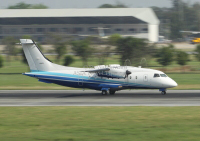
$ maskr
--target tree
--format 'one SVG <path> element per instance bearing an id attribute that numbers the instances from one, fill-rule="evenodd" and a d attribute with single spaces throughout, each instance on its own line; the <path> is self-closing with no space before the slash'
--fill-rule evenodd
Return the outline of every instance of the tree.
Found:
<path id="1" fill-rule="evenodd" d="M 115 8 L 115 6 L 111 4 L 103 4 L 98 7 L 99 8 Z"/>
<path id="2" fill-rule="evenodd" d="M 57 62 L 61 61 L 60 60 L 63 56 L 64 55 L 67 53 L 67 45 L 66 47 L 67 43 L 63 38 L 61 35 L 56 35 L 53 34 L 49 35 L 50 40 L 49 41 L 49 43 L 50 43 L 52 44 L 54 48 L 54 52 L 57 54 L 56 59 Z"/>
<path id="3" fill-rule="evenodd" d="M 178 14 L 179 13 L 175 12 L 171 14 L 170 21 L 171 19 L 170 23 L 170 27 L 171 31 L 170 34 L 170 38 L 173 39 L 181 38 L 182 36 L 180 31 L 182 30 L 182 24 L 180 20 L 179 19 Z"/>
<path id="4" fill-rule="evenodd" d="M 3 67 L 3 58 L 4 57 L 0 56 L 0 68 Z"/>
<path id="5" fill-rule="evenodd" d="M 197 52 L 196 57 L 197 60 L 200 61 L 200 44 L 196 46 L 195 52 Z"/>
<path id="6" fill-rule="evenodd" d="M 37 4 L 33 5 L 24 3 L 25 2 L 19 2 L 21 3 L 17 3 L 16 5 L 9 6 L 8 9 L 47 9 L 48 7 L 42 4 Z"/>
<path id="7" fill-rule="evenodd" d="M 199 31 L 200 29 L 200 3 L 198 2 L 197 2 L 193 4 L 187 3 L 182 0 L 171 0 L 172 2 L 172 8 L 166 8 L 152 7 L 152 8 L 156 14 L 159 19 L 161 23 L 160 25 L 160 29 L 161 35 L 168 36 L 168 34 L 170 34 L 170 38 L 173 39 L 182 38 L 183 35 L 182 35 L 180 31 L 185 31 L 183 30 L 190 31 Z"/>
<path id="8" fill-rule="evenodd" d="M 92 52 L 92 47 L 91 49 L 90 44 L 89 40 L 88 40 L 84 39 L 86 40 L 74 41 L 71 43 L 72 47 L 72 50 L 79 56 L 80 56 L 83 62 L 83 65 L 87 65 L 88 58 L 90 57 Z"/>
<path id="9" fill-rule="evenodd" d="M 182 51 L 178 51 L 177 53 L 177 57 L 176 60 L 178 64 L 182 66 L 186 65 L 187 61 L 189 60 L 188 55 L 187 53 Z"/>
<path id="10" fill-rule="evenodd" d="M 42 4 L 34 4 L 36 5 L 32 5 L 30 9 L 48 9 L 48 7 Z"/>
<path id="11" fill-rule="evenodd" d="M 106 63 L 107 59 L 109 56 L 111 51 L 111 47 L 109 46 L 105 46 L 107 47 L 102 47 L 96 50 L 96 55 L 98 58 L 98 64 L 100 65 L 104 65 Z"/>
<path id="12" fill-rule="evenodd" d="M 108 39 L 109 44 L 112 45 L 116 46 L 118 42 L 121 37 L 121 35 L 119 34 L 115 34 L 111 35 Z"/>
<path id="13" fill-rule="evenodd" d="M 118 52 L 121 56 L 120 60 L 121 64 L 124 64 L 125 60 L 129 59 L 132 63 L 133 64 L 139 65 L 138 64 L 140 63 L 140 59 L 143 57 L 148 56 L 146 55 L 151 55 L 151 51 L 152 49 L 150 45 L 149 47 L 145 40 L 136 38 L 128 37 L 125 38 L 120 38 L 117 43 L 117 50 Z"/>
<path id="14" fill-rule="evenodd" d="M 58 40 L 54 45 L 54 49 L 57 54 L 57 58 L 56 58 L 58 62 L 59 62 L 59 61 L 62 57 L 62 56 L 66 54 L 67 50 L 66 47 L 66 43 L 60 40 Z"/>
<path id="15" fill-rule="evenodd" d="M 189 22 L 192 22 L 190 24 L 193 26 L 195 26 L 197 31 L 200 31 L 200 3 L 198 2 L 197 2 L 193 4 L 193 8 L 192 8 L 194 12 L 195 16 L 195 19 Z M 194 24 L 194 21 L 196 21 L 196 24 Z"/>
<path id="16" fill-rule="evenodd" d="M 173 57 L 174 53 L 173 55 L 174 50 L 173 46 L 169 46 L 167 47 L 163 47 L 160 49 L 158 51 L 156 55 L 158 63 L 162 65 L 163 66 L 167 66 L 171 64 L 173 60 Z"/>
<path id="17" fill-rule="evenodd" d="M 73 57 L 74 56 L 68 55 L 65 57 L 64 64 L 65 66 L 69 66 L 71 64 L 75 61 Z"/>
<path id="18" fill-rule="evenodd" d="M 7 61 L 10 61 L 10 56 L 14 55 L 15 56 L 16 56 L 18 52 L 17 51 L 17 50 L 15 46 L 16 42 L 17 42 L 14 37 L 5 37 L 2 42 L 2 43 L 6 45 L 5 48 L 5 52 L 7 55 L 6 59 L 7 57 Z"/>
<path id="19" fill-rule="evenodd" d="M 17 3 L 16 5 L 9 6 L 8 9 L 30 9 L 31 5 L 29 4 L 23 3 L 25 2 L 19 2 L 21 3 Z"/>
<path id="20" fill-rule="evenodd" d="M 117 3 L 113 5 L 111 4 L 103 4 L 98 7 L 99 8 L 127 8 L 127 6 L 120 2 L 117 2 Z"/>
<path id="21" fill-rule="evenodd" d="M 24 35 L 23 34 L 22 39 L 31 39 L 33 38 L 29 35 Z"/>
<path id="22" fill-rule="evenodd" d="M 172 3 L 174 11 L 178 11 L 180 6 L 181 0 L 172 0 Z"/>

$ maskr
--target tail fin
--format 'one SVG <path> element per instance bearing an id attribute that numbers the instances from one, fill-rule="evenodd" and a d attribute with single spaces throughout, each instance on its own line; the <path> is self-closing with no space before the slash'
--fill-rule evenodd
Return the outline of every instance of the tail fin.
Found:
<path id="1" fill-rule="evenodd" d="M 23 50 L 25 54 L 27 60 L 31 71 L 50 71 L 55 70 L 55 66 L 56 64 L 51 63 L 42 53 L 37 46 L 33 40 L 29 39 L 20 39 L 21 45 L 22 43 Z"/>

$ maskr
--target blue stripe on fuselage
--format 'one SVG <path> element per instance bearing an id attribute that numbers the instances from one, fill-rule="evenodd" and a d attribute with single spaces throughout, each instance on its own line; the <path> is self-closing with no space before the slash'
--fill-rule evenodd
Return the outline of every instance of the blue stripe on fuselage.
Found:
<path id="1" fill-rule="evenodd" d="M 78 75 L 69 74 L 53 72 L 37 71 L 31 71 L 33 72 L 23 74 L 25 75 L 38 78 L 38 79 L 42 79 L 47 80 L 53 83 L 65 86 L 74 87 L 84 87 L 92 89 L 100 89 L 98 88 L 103 86 L 100 84 L 105 84 L 104 87 L 110 87 L 112 88 L 117 87 L 122 85 L 124 89 L 125 88 L 137 88 L 142 87 L 153 88 L 152 86 L 140 84 L 134 83 L 129 83 L 128 87 L 124 81 L 120 81 L 108 79 L 104 79 L 91 77 Z M 78 84 L 80 83 L 84 85 L 82 85 Z"/>

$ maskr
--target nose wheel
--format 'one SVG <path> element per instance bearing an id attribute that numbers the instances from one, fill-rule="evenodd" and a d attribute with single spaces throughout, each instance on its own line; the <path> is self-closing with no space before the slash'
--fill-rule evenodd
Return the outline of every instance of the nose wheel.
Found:
<path id="1" fill-rule="evenodd" d="M 166 94 L 166 91 L 162 91 L 161 94 L 164 95 Z"/>

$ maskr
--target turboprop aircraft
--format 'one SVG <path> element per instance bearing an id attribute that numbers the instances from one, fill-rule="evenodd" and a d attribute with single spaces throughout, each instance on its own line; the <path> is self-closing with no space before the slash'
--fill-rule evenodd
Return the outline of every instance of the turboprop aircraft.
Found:
<path id="1" fill-rule="evenodd" d="M 166 89 L 169 88 L 176 87 L 177 83 L 162 72 L 157 70 L 143 68 L 139 67 L 125 66 L 121 66 L 117 64 L 105 65 L 96 66 L 92 68 L 84 68 L 68 67 L 55 64 L 48 60 L 42 53 L 39 49 L 34 41 L 30 39 L 20 39 L 24 52 L 30 68 L 30 72 L 23 73 L 25 75 L 36 78 L 41 82 L 50 83 L 54 83 L 60 85 L 71 87 L 80 88 L 87 88 L 102 91 L 102 95 L 111 94 L 115 94 L 115 92 L 120 90 L 127 89 L 159 89 L 162 94 L 166 94 Z"/>

